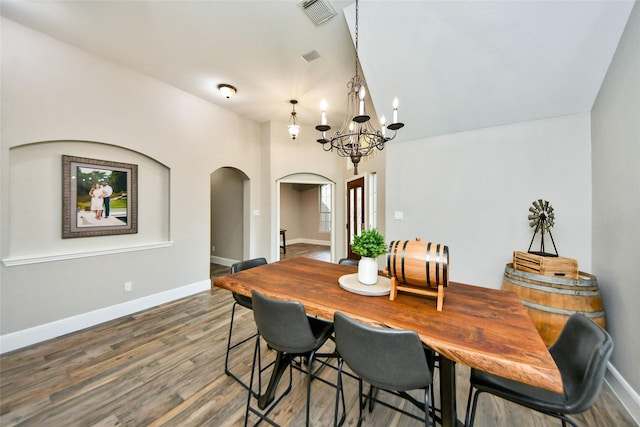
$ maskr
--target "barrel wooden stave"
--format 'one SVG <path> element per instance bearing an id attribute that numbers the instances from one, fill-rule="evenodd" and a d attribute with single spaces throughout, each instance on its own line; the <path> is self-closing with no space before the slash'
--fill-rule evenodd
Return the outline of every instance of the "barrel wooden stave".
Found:
<path id="1" fill-rule="evenodd" d="M 389 246 L 389 251 L 387 257 L 387 269 L 390 277 L 394 277 L 400 282 L 421 287 L 436 287 L 439 285 L 447 286 L 449 279 L 449 251 L 446 245 L 418 240 L 410 241 L 392 241 Z"/>
<path id="2" fill-rule="evenodd" d="M 513 264 L 507 264 L 501 289 L 516 292 L 525 306 L 543 340 L 547 346 L 553 345 L 569 317 L 574 313 L 578 312 L 583 314 L 602 327 L 606 326 L 602 301 L 595 276 L 580 271 L 578 279 L 560 278 L 541 275 L 520 271 L 513 268 Z"/>

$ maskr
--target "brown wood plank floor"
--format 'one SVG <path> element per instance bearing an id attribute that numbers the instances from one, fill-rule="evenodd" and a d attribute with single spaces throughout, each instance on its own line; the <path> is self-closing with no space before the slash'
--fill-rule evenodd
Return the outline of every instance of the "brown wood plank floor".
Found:
<path id="1" fill-rule="evenodd" d="M 232 300 L 229 292 L 217 289 L 205 292 L 3 355 L 0 359 L 0 426 L 201 426 L 243 426 L 247 392 L 224 373 L 224 360 Z M 483 394 L 480 398 L 476 426 L 558 426 L 559 421 Z M 573 417 L 581 426 L 633 426 L 634 422 L 614 396 L 607 385 L 591 410 Z M 304 376 L 294 371 L 294 388 L 274 412 L 273 418 L 283 426 L 304 425 L 306 388 Z M 317 381 L 312 388 L 312 423 L 316 426 L 332 425 L 335 391 L 330 387 Z M 365 426 L 412 426 L 421 424 L 378 405 L 366 418 Z M 248 381 L 253 345 L 247 344 L 234 351 L 232 369 Z M 247 336 L 255 330 L 251 311 L 240 308 L 237 313 L 233 336 Z M 469 369 L 458 365 L 458 410 L 463 413 L 466 407 Z M 357 423 L 356 382 L 347 380 L 348 426 Z M 212 275 L 228 274 L 228 267 L 212 266 Z M 335 381 L 335 371 L 326 368 L 321 375 Z M 294 250 L 287 247 L 288 256 L 293 256 Z M 265 358 L 274 355 L 265 348 Z"/>

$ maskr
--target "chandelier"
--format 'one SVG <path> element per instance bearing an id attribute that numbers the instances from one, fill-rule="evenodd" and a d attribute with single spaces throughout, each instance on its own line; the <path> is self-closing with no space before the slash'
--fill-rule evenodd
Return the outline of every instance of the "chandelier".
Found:
<path id="1" fill-rule="evenodd" d="M 375 149 L 382 150 L 387 142 L 395 138 L 397 130 L 403 127 L 403 123 L 398 122 L 397 114 L 398 100 L 394 99 L 393 104 L 392 123 L 386 125 L 385 116 L 380 117 L 380 122 L 381 129 L 376 129 L 370 121 L 370 116 L 365 113 L 365 105 L 366 89 L 363 81 L 359 75 L 358 36 L 359 6 L 358 0 L 356 0 L 355 39 L 356 56 L 355 61 L 355 75 L 347 84 L 348 91 L 347 98 L 347 114 L 341 128 L 331 136 L 327 133 L 332 129 L 327 123 L 326 113 L 327 109 L 326 101 L 322 101 L 321 108 L 321 124 L 315 127 L 317 131 L 321 132 L 321 138 L 317 140 L 322 146 L 324 151 L 336 151 L 339 156 L 349 157 L 354 167 L 354 175 L 358 175 L 358 165 L 362 157 L 366 157 Z M 393 131 L 392 135 L 387 135 L 387 130 Z"/>

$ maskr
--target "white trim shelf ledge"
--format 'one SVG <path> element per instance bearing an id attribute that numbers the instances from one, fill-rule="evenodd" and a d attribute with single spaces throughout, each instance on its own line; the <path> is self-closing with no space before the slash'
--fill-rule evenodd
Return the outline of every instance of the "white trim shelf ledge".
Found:
<path id="1" fill-rule="evenodd" d="M 173 241 L 162 242 L 116 248 L 112 248 L 94 251 L 86 251 L 70 253 L 65 253 L 49 255 L 41 255 L 17 257 L 12 257 L 1 260 L 4 266 L 9 267 L 27 265 L 41 263 L 62 261 L 67 260 L 122 253 L 155 249 L 173 246 Z"/>

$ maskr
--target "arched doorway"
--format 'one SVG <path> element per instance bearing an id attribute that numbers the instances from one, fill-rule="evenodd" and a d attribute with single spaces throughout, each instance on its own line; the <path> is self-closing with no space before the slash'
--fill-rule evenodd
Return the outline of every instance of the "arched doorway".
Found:
<path id="1" fill-rule="evenodd" d="M 281 228 L 287 228 L 287 242 L 294 242 L 296 237 L 300 237 L 300 234 L 294 235 L 290 229 L 290 224 L 285 224 L 282 220 L 293 217 L 282 211 L 288 207 L 283 205 L 283 193 L 291 189 L 302 192 L 309 191 L 318 195 L 315 204 L 315 212 L 313 206 L 309 207 L 313 202 L 303 202 L 300 213 L 296 212 L 294 215 L 306 217 L 300 219 L 303 224 L 307 219 L 320 228 L 320 217 L 329 218 L 328 230 L 318 230 L 320 234 L 325 234 L 329 237 L 330 261 L 335 263 L 335 209 L 336 203 L 335 195 L 336 187 L 334 182 L 323 176 L 315 174 L 298 173 L 286 176 L 276 180 L 276 211 L 273 235 L 280 237 Z M 328 211 L 322 212 L 321 188 L 323 185 L 330 192 L 330 196 L 325 200 L 330 200 Z M 279 238 L 276 245 L 272 245 L 272 259 L 277 260 L 281 259 L 280 242 Z M 309 225 L 307 221 L 307 226 L 302 225 L 299 232 L 309 235 L 311 241 L 316 241 L 317 235 L 313 232 L 308 231 Z M 313 211 L 312 215 L 319 215 L 309 219 L 309 210 Z M 309 200 L 304 195 L 302 199 Z"/>
<path id="2" fill-rule="evenodd" d="M 211 263 L 229 266 L 233 263 L 247 258 L 249 253 L 249 226 L 250 222 L 249 213 L 249 178 L 244 172 L 232 167 L 223 167 L 210 174 L 210 191 L 211 211 L 210 227 L 211 231 L 210 240 L 210 253 Z"/>

